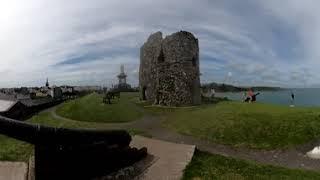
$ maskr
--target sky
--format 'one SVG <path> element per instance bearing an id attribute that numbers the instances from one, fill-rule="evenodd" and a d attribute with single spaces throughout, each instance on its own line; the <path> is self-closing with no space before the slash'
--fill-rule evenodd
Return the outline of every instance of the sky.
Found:
<path id="1" fill-rule="evenodd" d="M 289 87 L 320 87 L 320 76 L 318 72 L 320 65 L 320 17 L 318 13 L 319 1 L 315 0 L 223 0 L 163 0 L 159 1 L 141 0 L 45 0 L 0 0 L 0 87 L 35 86 L 43 86 L 48 76 L 50 84 L 61 85 L 94 85 L 109 86 L 118 82 L 116 77 L 120 70 L 120 65 L 124 64 L 125 70 L 128 75 L 128 82 L 134 86 L 138 86 L 139 58 L 140 48 L 151 33 L 162 31 L 164 36 L 183 30 L 192 32 L 199 39 L 201 83 L 216 82 L 247 86 L 259 85 Z"/>

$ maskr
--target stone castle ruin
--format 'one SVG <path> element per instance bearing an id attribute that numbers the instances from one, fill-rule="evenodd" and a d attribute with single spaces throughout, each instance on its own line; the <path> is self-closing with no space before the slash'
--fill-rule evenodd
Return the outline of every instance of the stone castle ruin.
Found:
<path id="1" fill-rule="evenodd" d="M 168 106 L 174 106 L 195 105 L 201 103 L 200 87 L 199 56 L 198 38 L 197 40 L 191 32 L 181 31 L 168 36 L 163 39 L 161 32 L 157 32 L 151 35 L 141 48 L 140 51 L 140 60 L 139 83 L 141 93 L 140 95 L 142 100 L 145 100 L 156 104 Z"/>

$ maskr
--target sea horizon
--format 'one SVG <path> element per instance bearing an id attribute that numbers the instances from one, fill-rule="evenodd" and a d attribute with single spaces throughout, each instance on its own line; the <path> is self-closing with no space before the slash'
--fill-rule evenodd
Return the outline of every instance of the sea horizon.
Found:
<path id="1" fill-rule="evenodd" d="M 295 106 L 304 107 L 320 107 L 320 88 L 292 88 L 288 89 L 282 88 L 281 90 L 275 91 L 256 91 L 256 93 L 260 93 L 257 97 L 257 102 L 272 104 L 288 106 L 292 105 L 291 96 L 291 92 L 293 92 L 295 96 L 294 104 Z M 240 92 L 217 92 L 215 95 L 218 97 L 226 97 L 231 100 L 240 101 L 242 101 L 244 91 Z"/>

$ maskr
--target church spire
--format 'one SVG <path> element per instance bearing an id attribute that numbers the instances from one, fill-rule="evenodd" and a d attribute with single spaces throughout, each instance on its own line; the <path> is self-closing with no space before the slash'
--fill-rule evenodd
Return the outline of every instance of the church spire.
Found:
<path id="1" fill-rule="evenodd" d="M 47 77 L 46 83 L 46 87 L 49 87 L 49 84 L 48 79 Z"/>

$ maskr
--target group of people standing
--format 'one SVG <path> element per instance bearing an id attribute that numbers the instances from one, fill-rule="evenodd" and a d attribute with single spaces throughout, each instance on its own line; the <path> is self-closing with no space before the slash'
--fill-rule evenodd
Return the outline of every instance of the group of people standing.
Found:
<path id="1" fill-rule="evenodd" d="M 258 99 L 256 97 L 261 93 L 257 92 L 259 93 L 254 93 L 253 89 L 249 88 L 247 92 L 244 92 L 243 97 L 243 102 L 254 102 Z M 290 107 L 294 107 L 295 95 L 292 90 L 291 93 L 291 103 Z"/>

